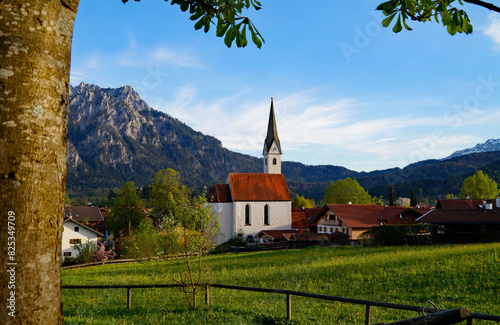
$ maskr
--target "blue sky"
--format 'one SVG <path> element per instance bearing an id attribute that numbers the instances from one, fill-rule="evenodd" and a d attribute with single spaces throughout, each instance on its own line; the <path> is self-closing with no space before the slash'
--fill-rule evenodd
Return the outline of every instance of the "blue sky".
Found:
<path id="1" fill-rule="evenodd" d="M 130 1 L 125 5 L 119 0 L 81 0 L 74 30 L 71 77 L 71 84 L 92 83 L 104 87 L 132 86 L 151 107 L 174 116 L 194 129 L 218 138 L 228 149 L 260 157 L 266 132 L 270 101 L 273 96 L 284 160 L 295 161 L 310 165 L 337 165 L 360 171 L 402 167 L 420 160 L 446 157 L 453 152 L 500 136 L 500 16 L 473 5 L 465 5 L 475 30 L 472 35 L 449 35 L 441 25 L 434 23 L 418 24 L 410 21 L 413 30 L 396 34 L 380 25 L 382 14 L 374 10 L 380 1 L 296 0 L 262 0 L 263 10 L 246 12 L 262 34 L 266 42 L 260 50 L 250 43 L 246 48 L 227 48 L 212 28 L 206 35 L 203 31 L 195 31 L 187 13 L 161 0 Z"/>

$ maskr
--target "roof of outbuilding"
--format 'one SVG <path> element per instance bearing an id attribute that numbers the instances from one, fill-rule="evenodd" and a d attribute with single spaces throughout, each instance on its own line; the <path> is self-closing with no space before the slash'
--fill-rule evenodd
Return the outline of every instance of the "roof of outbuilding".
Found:
<path id="1" fill-rule="evenodd" d="M 496 200 L 464 199 L 447 199 L 445 200 L 439 200 L 435 209 L 423 215 L 421 218 L 417 219 L 417 222 L 432 223 L 440 224 L 441 223 L 455 223 L 486 224 L 500 224 L 500 209 L 496 204 Z M 486 207 L 485 203 L 492 203 L 491 209 Z"/>
<path id="2" fill-rule="evenodd" d="M 496 210 L 474 209 L 434 209 L 417 220 L 417 222 L 428 223 L 442 224 L 447 223 L 451 223 L 484 224 L 500 224 L 500 211 Z"/>
<path id="3" fill-rule="evenodd" d="M 81 222 L 85 221 L 88 222 L 97 222 L 104 221 L 104 218 L 101 213 L 98 207 L 90 206 L 71 206 L 64 208 L 64 217 L 72 217 L 72 219 Z"/>
<path id="4" fill-rule="evenodd" d="M 307 229 L 309 228 L 309 224 L 306 218 L 306 216 L 305 211 L 292 211 L 292 228 L 297 229 Z"/>
<path id="5" fill-rule="evenodd" d="M 235 201 L 291 201 L 291 199 L 287 185 L 283 174 L 250 173 L 229 173 L 229 184 L 231 189 L 232 199 Z"/>
<path id="6" fill-rule="evenodd" d="M 417 210 L 411 208 L 399 207 L 394 207 L 390 206 L 392 207 L 385 207 L 385 209 L 382 213 L 380 217 L 380 220 L 385 221 L 387 221 L 399 216 L 401 214 L 407 212 L 412 214 L 416 217 L 419 217 L 423 214 Z M 428 212 L 429 210 L 425 211 Z"/>
<path id="7" fill-rule="evenodd" d="M 462 210 L 467 209 L 478 209 L 483 210 L 483 204 L 486 200 L 478 199 L 442 199 L 444 200 L 439 200 L 436 206 L 436 209 L 458 209 Z M 495 200 L 490 200 L 494 207 L 496 207 Z"/>
<path id="8" fill-rule="evenodd" d="M 297 230 L 292 230 L 294 229 L 290 230 L 263 230 L 258 233 L 255 237 L 259 238 L 267 236 L 275 239 L 279 239 L 284 240 L 282 239 L 290 240 L 288 233 L 289 234 L 297 234 L 300 232 Z"/>
<path id="9" fill-rule="evenodd" d="M 232 199 L 229 184 L 214 184 L 210 189 L 207 194 L 207 198 L 208 202 L 215 203 L 221 203 L 232 202 Z"/>

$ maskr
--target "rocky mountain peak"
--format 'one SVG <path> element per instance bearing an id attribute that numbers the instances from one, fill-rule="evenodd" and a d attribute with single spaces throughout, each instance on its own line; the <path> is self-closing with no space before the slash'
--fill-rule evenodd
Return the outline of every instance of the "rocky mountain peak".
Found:
<path id="1" fill-rule="evenodd" d="M 476 146 L 462 150 L 456 151 L 454 153 L 447 157 L 442 160 L 444 160 L 449 159 L 455 157 L 466 155 L 474 153 L 486 152 L 495 151 L 500 151 L 500 139 L 488 139 L 486 142 L 477 144 Z"/>

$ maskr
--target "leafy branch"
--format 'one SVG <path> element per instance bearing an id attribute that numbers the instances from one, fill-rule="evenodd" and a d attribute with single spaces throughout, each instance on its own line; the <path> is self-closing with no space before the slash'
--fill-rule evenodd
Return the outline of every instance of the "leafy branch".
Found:
<path id="1" fill-rule="evenodd" d="M 248 17 L 242 15 L 243 11 L 252 7 L 256 10 L 260 10 L 262 6 L 258 0 L 171 0 L 171 5 L 178 5 L 183 12 L 187 11 L 191 14 L 190 19 L 195 22 L 194 28 L 197 30 L 203 29 L 207 34 L 212 25 L 216 25 L 216 37 L 224 37 L 224 43 L 230 48 L 234 41 L 238 47 L 244 47 L 248 44 L 247 37 L 247 30 L 250 32 L 253 43 L 260 49 L 265 40 L 255 26 Z M 121 0 L 124 4 L 130 0 Z M 138 2 L 141 0 L 134 0 Z"/>
<path id="2" fill-rule="evenodd" d="M 470 3 L 478 5 L 494 11 L 500 12 L 500 8 L 489 3 L 479 0 L 390 0 L 380 4 L 377 8 L 387 17 L 382 22 L 383 27 L 389 27 L 396 17 L 396 21 L 392 29 L 396 34 L 404 28 L 408 30 L 413 30 L 407 23 L 408 20 L 421 22 L 432 21 L 432 19 L 446 27 L 449 34 L 454 35 L 458 32 L 469 34 L 473 32 L 473 27 L 467 14 L 463 9 L 460 9 L 452 5 L 457 3 L 462 6 L 466 3 Z"/>

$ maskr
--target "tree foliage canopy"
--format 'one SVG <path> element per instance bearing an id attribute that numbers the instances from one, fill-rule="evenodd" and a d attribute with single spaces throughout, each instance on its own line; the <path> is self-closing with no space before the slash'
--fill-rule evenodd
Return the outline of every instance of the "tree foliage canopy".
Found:
<path id="1" fill-rule="evenodd" d="M 366 192 L 357 181 L 348 177 L 348 178 L 335 182 L 331 182 L 329 186 L 326 188 L 325 193 L 323 200 L 323 204 L 346 204 L 350 202 L 353 204 L 369 204 L 373 203 L 373 199 L 367 191 Z"/>
<path id="2" fill-rule="evenodd" d="M 292 206 L 295 208 L 312 208 L 316 205 L 315 204 L 314 200 L 305 198 L 304 196 L 299 196 L 297 193 L 294 198 L 292 200 Z"/>
<path id="3" fill-rule="evenodd" d="M 493 11 L 500 12 L 500 7 L 481 0 L 390 0 L 380 4 L 376 9 L 382 11 L 386 17 L 382 22 L 383 27 L 389 27 L 395 18 L 396 19 L 392 30 L 396 33 L 400 32 L 404 28 L 408 30 L 413 30 L 407 23 L 409 20 L 421 22 L 425 22 L 434 20 L 447 28 L 448 33 L 452 35 L 463 32 L 469 34 L 473 32 L 473 27 L 467 14 L 461 7 L 466 3 L 477 5 Z"/>
<path id="4" fill-rule="evenodd" d="M 113 232 L 118 237 L 129 234 L 131 230 L 137 228 L 144 217 L 142 210 L 143 202 L 137 193 L 137 191 L 134 182 L 129 182 L 124 185 L 118 195 L 112 211 L 112 214 L 110 219 Z"/>
<path id="5" fill-rule="evenodd" d="M 169 215 L 173 213 L 176 203 L 174 199 L 186 196 L 187 194 L 187 189 L 183 187 L 180 181 L 180 174 L 176 171 L 170 168 L 158 171 L 155 175 L 151 193 L 152 200 L 151 202 L 153 210 L 153 216 L 158 220 L 162 221 L 169 217 Z"/>
<path id="6" fill-rule="evenodd" d="M 460 198 L 463 199 L 469 198 L 472 199 L 488 199 L 495 198 L 499 193 L 498 186 L 496 182 L 492 179 L 488 177 L 488 175 L 484 174 L 482 170 L 478 170 L 475 174 L 466 178 L 463 183 L 460 194 Z"/>

